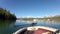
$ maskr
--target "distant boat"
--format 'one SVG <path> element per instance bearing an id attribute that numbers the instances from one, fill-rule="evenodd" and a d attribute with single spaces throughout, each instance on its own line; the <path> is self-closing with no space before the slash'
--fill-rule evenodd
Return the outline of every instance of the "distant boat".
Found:
<path id="1" fill-rule="evenodd" d="M 35 22 L 37 22 L 37 19 L 32 20 Z"/>
<path id="2" fill-rule="evenodd" d="M 30 26 L 32 27 L 27 27 L 20 29 L 13 33 L 14 34 L 60 34 L 59 30 L 54 28 L 47 27 L 41 26 Z"/>
<path id="3" fill-rule="evenodd" d="M 37 20 L 35 19 L 34 19 L 31 25 L 33 26 L 37 24 Z"/>
<path id="4" fill-rule="evenodd" d="M 33 23 L 37 23 L 38 21 L 39 20 L 35 19 L 34 18 Z"/>

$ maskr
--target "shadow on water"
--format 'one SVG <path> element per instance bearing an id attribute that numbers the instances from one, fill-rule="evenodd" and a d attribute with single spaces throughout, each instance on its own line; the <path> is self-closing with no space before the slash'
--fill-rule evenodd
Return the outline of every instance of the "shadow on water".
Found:
<path id="1" fill-rule="evenodd" d="M 7 20 L 0 20 L 0 34 L 11 34 L 13 32 L 12 25 L 16 22 L 13 20 L 14 21 Z"/>
<path id="2" fill-rule="evenodd" d="M 9 26 L 10 25 L 16 22 L 13 20 L 14 21 L 6 20 L 0 20 L 0 28 Z"/>

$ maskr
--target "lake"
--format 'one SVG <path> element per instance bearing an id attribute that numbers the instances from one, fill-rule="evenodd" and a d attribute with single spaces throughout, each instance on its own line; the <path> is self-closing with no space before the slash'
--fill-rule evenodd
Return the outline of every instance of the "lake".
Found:
<path id="1" fill-rule="evenodd" d="M 31 24 L 31 22 L 29 21 L 23 21 L 19 20 L 13 21 L 3 20 L 5 21 L 1 20 L 0 21 L 0 34 L 11 34 L 21 28 L 30 26 Z M 49 21 L 41 20 L 40 22 L 39 20 L 35 26 L 46 26 L 58 29 L 60 30 L 60 22 L 58 21 Z"/>

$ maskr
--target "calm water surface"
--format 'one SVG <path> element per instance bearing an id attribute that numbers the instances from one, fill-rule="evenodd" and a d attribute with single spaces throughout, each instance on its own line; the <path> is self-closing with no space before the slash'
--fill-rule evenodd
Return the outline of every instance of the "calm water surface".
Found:
<path id="1" fill-rule="evenodd" d="M 12 21 L 4 20 L 6 21 L 0 20 L 0 34 L 11 34 L 17 30 L 21 28 L 30 26 L 32 24 L 28 21 L 29 22 L 25 21 L 19 21 L 21 20 Z M 46 26 L 59 29 L 60 31 L 60 22 L 50 21 L 38 21 L 36 25 L 34 26 Z"/>

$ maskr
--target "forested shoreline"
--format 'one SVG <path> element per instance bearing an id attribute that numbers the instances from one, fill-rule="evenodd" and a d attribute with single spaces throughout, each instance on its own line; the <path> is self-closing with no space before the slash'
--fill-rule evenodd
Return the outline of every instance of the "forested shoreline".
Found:
<path id="1" fill-rule="evenodd" d="M 16 16 L 15 15 L 10 13 L 11 12 L 3 8 L 0 8 L 0 19 L 5 20 L 16 20 Z"/>

